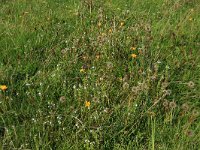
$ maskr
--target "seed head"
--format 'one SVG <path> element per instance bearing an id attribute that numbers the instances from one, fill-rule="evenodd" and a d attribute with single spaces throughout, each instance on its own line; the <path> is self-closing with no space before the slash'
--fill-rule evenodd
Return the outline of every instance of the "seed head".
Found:
<path id="1" fill-rule="evenodd" d="M 66 101 L 66 97 L 65 96 L 61 96 L 59 100 L 61 104 L 62 103 L 65 103 Z"/>
<path id="2" fill-rule="evenodd" d="M 123 89 L 128 89 L 129 87 L 129 85 L 126 81 L 123 85 Z"/>
<path id="3" fill-rule="evenodd" d="M 192 130 L 188 130 L 187 132 L 186 130 L 186 134 L 188 137 L 192 137 L 194 134 L 194 132 Z"/>
<path id="4" fill-rule="evenodd" d="M 176 108 L 176 106 L 177 106 L 175 102 L 174 101 L 169 103 L 169 107 L 172 109 Z"/>
<path id="5" fill-rule="evenodd" d="M 182 104 L 181 109 L 185 112 L 187 112 L 189 109 L 189 105 L 187 103 L 183 103 L 185 104 Z"/>
<path id="6" fill-rule="evenodd" d="M 113 67 L 113 63 L 111 62 L 109 62 L 105 63 L 107 64 L 107 68 L 110 69 L 114 68 Z"/>
<path id="7" fill-rule="evenodd" d="M 189 81 L 187 84 L 189 88 L 194 88 L 195 85 L 193 81 Z"/>
<path id="8" fill-rule="evenodd" d="M 96 60 L 100 59 L 100 54 L 97 54 L 96 56 Z"/>
<path id="9" fill-rule="evenodd" d="M 198 117 L 199 115 L 199 111 L 195 109 L 192 111 L 192 115 L 195 117 Z"/>
<path id="10" fill-rule="evenodd" d="M 169 104 L 169 102 L 165 99 L 163 103 L 163 106 L 166 108 L 168 108 Z"/>
<path id="11" fill-rule="evenodd" d="M 163 90 L 164 95 L 171 95 L 171 90 Z"/>
<path id="12" fill-rule="evenodd" d="M 139 87 L 135 86 L 133 86 L 131 90 L 134 95 L 137 95 L 139 93 L 140 89 Z"/>

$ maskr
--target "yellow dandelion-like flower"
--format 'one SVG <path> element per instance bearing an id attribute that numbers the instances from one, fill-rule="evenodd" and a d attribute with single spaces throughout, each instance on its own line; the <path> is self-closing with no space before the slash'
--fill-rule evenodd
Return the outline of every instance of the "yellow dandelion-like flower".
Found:
<path id="1" fill-rule="evenodd" d="M 1 85 L 0 88 L 2 91 L 6 91 L 8 87 L 5 85 Z"/>
<path id="2" fill-rule="evenodd" d="M 121 27 L 124 26 L 124 22 L 121 22 L 120 25 Z"/>
<path id="3" fill-rule="evenodd" d="M 136 47 L 132 47 L 129 49 L 133 50 L 136 50 Z"/>
<path id="4" fill-rule="evenodd" d="M 136 58 L 138 56 L 135 54 L 131 54 L 132 59 L 133 58 Z"/>
<path id="5" fill-rule="evenodd" d="M 102 36 L 106 36 L 106 33 L 101 33 Z"/>
<path id="6" fill-rule="evenodd" d="M 80 71 L 80 73 L 84 73 L 85 71 L 85 69 L 81 68 Z"/>
<path id="7" fill-rule="evenodd" d="M 88 107 L 89 108 L 91 104 L 90 101 L 85 101 L 85 107 Z"/>
<path id="8" fill-rule="evenodd" d="M 112 29 L 109 29 L 109 33 L 112 33 Z"/>

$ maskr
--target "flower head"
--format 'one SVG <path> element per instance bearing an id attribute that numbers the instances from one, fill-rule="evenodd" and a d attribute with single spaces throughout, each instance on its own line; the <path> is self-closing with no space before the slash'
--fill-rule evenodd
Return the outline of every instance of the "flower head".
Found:
<path id="1" fill-rule="evenodd" d="M 66 97 L 65 96 L 61 96 L 59 99 L 60 103 L 65 103 L 66 101 Z"/>
<path id="2" fill-rule="evenodd" d="M 100 54 L 97 54 L 96 56 L 96 60 L 100 59 Z"/>
<path id="3" fill-rule="evenodd" d="M 106 33 L 101 33 L 102 36 L 106 36 Z"/>
<path id="4" fill-rule="evenodd" d="M 124 26 L 124 22 L 121 22 L 120 25 L 121 27 Z"/>
<path id="5" fill-rule="evenodd" d="M 132 59 L 133 58 L 136 58 L 138 56 L 135 54 L 131 54 Z"/>
<path id="6" fill-rule="evenodd" d="M 173 101 L 169 103 L 169 107 L 172 109 L 173 109 L 177 106 L 175 102 Z"/>
<path id="7" fill-rule="evenodd" d="M 126 81 L 123 85 L 123 89 L 128 89 L 129 87 L 129 85 Z"/>
<path id="8" fill-rule="evenodd" d="M 85 107 L 88 107 L 89 108 L 91 104 L 90 101 L 85 101 Z"/>
<path id="9" fill-rule="evenodd" d="M 80 71 L 82 73 L 86 72 L 85 71 L 85 69 L 81 68 Z"/>
<path id="10" fill-rule="evenodd" d="M 113 63 L 111 62 L 107 62 L 106 64 L 108 69 L 112 69 L 113 67 Z"/>
<path id="11" fill-rule="evenodd" d="M 168 108 L 169 104 L 169 102 L 165 99 L 163 103 L 163 105 L 165 109 Z"/>
<path id="12" fill-rule="evenodd" d="M 193 83 L 195 82 L 189 81 L 187 84 L 189 88 L 194 88 L 195 84 Z"/>
<path id="13" fill-rule="evenodd" d="M 132 47 L 129 49 L 133 50 L 136 50 L 136 47 Z"/>
<path id="14" fill-rule="evenodd" d="M 184 105 L 183 103 L 181 107 L 184 112 L 187 112 L 189 109 L 189 105 L 186 103 L 184 103 Z"/>
<path id="15" fill-rule="evenodd" d="M 187 132 L 186 130 L 186 135 L 190 137 L 194 136 L 194 132 L 192 130 L 188 130 Z"/>
<path id="16" fill-rule="evenodd" d="M 163 94 L 166 95 L 164 96 L 171 95 L 172 91 L 170 90 L 163 90 Z"/>
<path id="17" fill-rule="evenodd" d="M 5 85 L 0 85 L 0 89 L 3 91 L 6 91 L 8 87 Z"/>

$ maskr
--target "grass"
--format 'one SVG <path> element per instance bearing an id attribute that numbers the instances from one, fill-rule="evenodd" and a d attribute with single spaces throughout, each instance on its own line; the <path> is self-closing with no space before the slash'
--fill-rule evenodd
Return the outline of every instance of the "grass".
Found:
<path id="1" fill-rule="evenodd" d="M 0 85 L 6 85 L 7 89 L 1 86 L 0 97 L 0 143 L 1 149 L 108 149 L 122 150 L 127 149 L 152 149 L 197 150 L 200 145 L 200 121 L 199 117 L 200 99 L 200 19 L 200 4 L 198 0 L 125 0 L 67 0 L 31 0 L 0 0 Z"/>

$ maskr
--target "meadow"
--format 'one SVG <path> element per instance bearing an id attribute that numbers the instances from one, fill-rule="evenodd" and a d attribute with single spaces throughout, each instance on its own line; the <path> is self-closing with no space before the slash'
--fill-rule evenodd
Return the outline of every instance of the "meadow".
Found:
<path id="1" fill-rule="evenodd" d="M 0 0 L 0 149 L 5 150 L 83 150 L 167 150 L 198 150 L 200 146 L 200 119 L 199 115 L 200 105 L 200 0 L 194 0 Z"/>

